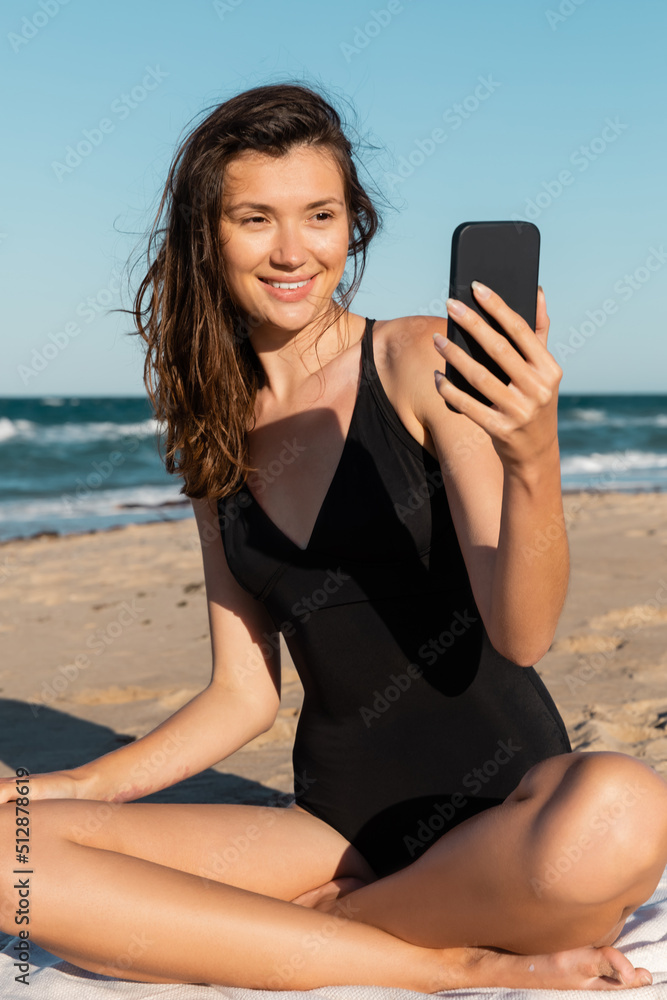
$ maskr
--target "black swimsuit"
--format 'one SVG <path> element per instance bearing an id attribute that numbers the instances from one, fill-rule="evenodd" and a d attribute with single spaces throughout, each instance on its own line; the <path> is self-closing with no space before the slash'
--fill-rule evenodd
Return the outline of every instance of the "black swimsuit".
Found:
<path id="1" fill-rule="evenodd" d="M 492 648 L 478 612 L 450 513 L 439 463 L 409 434 L 385 394 L 374 363 L 372 336 L 374 321 L 367 319 L 362 342 L 362 371 L 351 424 L 338 465 L 305 550 L 293 543 L 271 520 L 246 487 L 218 502 L 221 533 L 230 570 L 239 583 L 265 606 L 277 630 L 282 631 L 305 690 L 293 751 L 296 803 L 331 825 L 357 848 L 380 877 L 409 865 L 444 833 L 473 814 L 503 801 L 533 764 L 571 749 L 564 723 L 536 670 L 515 665 Z"/>

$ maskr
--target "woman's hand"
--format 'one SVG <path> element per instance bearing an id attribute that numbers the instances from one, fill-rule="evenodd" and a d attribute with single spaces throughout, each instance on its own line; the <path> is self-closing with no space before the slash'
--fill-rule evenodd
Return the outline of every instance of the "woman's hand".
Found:
<path id="1" fill-rule="evenodd" d="M 439 394 L 488 433 L 505 468 L 531 466 L 554 450 L 557 440 L 557 402 L 562 370 L 546 347 L 549 323 L 543 289 L 538 290 L 535 333 L 521 316 L 510 308 L 499 295 L 477 282 L 472 285 L 476 299 L 510 336 L 524 356 L 502 335 L 495 330 L 473 310 L 454 299 L 447 299 L 448 314 L 471 335 L 510 378 L 510 383 L 506 385 L 458 346 L 438 334 L 434 334 L 434 343 L 441 356 L 451 363 L 469 383 L 489 399 L 493 406 L 483 404 L 445 378 L 435 378 Z"/>
<path id="2" fill-rule="evenodd" d="M 80 798 L 85 799 L 93 796 L 87 795 L 88 784 L 74 769 L 51 772 L 32 774 L 28 777 L 23 778 L 7 777 L 0 778 L 0 805 L 12 801 L 22 796 L 17 790 L 17 786 L 29 788 L 28 795 L 30 802 L 45 799 Z"/>

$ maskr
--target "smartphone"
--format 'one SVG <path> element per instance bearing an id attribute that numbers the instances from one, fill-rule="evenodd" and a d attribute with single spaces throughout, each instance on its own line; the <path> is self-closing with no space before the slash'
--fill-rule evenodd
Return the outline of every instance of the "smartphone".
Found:
<path id="1" fill-rule="evenodd" d="M 475 311 L 494 329 L 513 343 L 512 339 L 496 321 L 481 306 L 475 297 L 470 284 L 476 279 L 494 291 L 535 330 L 540 239 L 539 229 L 532 223 L 519 221 L 487 222 L 465 222 L 456 227 L 452 237 L 449 295 Z M 506 385 L 511 379 L 485 351 L 475 338 L 449 317 L 447 327 L 447 337 L 495 375 Z M 462 376 L 454 366 L 447 361 L 445 375 L 451 382 L 484 404 L 490 406 L 491 402 Z M 448 409 L 458 412 L 457 408 L 447 402 Z"/>

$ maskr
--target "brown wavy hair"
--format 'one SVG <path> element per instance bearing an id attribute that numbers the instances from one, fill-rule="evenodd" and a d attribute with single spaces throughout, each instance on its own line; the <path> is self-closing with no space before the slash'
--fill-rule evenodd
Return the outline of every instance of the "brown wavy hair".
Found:
<path id="1" fill-rule="evenodd" d="M 129 332 L 145 340 L 144 382 L 157 419 L 166 425 L 166 454 L 162 457 L 167 471 L 184 477 L 180 493 L 192 498 L 217 499 L 235 492 L 244 476 L 257 468 L 249 464 L 247 431 L 254 428 L 256 392 L 264 383 L 264 371 L 248 336 L 254 319 L 233 302 L 226 282 L 220 230 L 226 166 L 240 153 L 250 149 L 279 158 L 301 144 L 329 150 L 341 170 L 350 227 L 349 257 L 354 259 L 354 275 L 349 285 L 342 279 L 332 300 L 330 324 L 346 311 L 362 280 L 370 241 L 383 224 L 380 216 L 359 180 L 352 146 L 344 132 L 340 114 L 319 92 L 297 83 L 278 83 L 247 90 L 216 106 L 184 140 L 173 156 L 155 219 L 149 233 L 146 254 L 148 268 L 129 309 L 137 329 Z"/>

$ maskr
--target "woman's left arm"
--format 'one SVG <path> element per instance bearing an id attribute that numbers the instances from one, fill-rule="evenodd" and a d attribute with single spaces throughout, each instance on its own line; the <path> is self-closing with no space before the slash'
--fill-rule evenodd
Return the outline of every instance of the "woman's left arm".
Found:
<path id="1" fill-rule="evenodd" d="M 442 398 L 441 411 L 427 424 L 440 457 L 452 511 L 478 608 L 494 648 L 523 667 L 536 663 L 550 646 L 566 594 L 569 574 L 569 555 L 561 493 L 557 419 L 558 386 L 563 372 L 546 347 L 549 324 L 544 294 L 539 288 L 535 331 L 496 294 L 475 283 L 475 294 L 483 308 L 506 330 L 524 356 L 475 312 L 460 304 L 464 312 L 455 312 L 458 303 L 448 300 L 448 313 L 473 336 L 511 379 L 507 386 L 455 344 L 436 334 L 433 338 L 437 351 L 493 403 L 489 408 L 444 378 L 435 377 L 437 392 Z M 456 415 L 443 404 L 446 399 L 461 412 Z"/>

